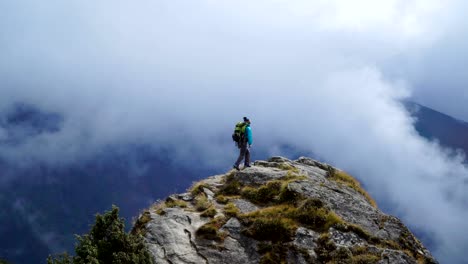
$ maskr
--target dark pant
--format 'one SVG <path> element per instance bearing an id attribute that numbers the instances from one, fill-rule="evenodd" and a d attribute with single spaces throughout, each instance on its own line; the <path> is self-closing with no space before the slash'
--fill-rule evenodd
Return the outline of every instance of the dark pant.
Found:
<path id="1" fill-rule="evenodd" d="M 238 158 L 235 164 L 238 167 L 244 158 L 245 156 L 245 160 L 244 164 L 248 166 L 250 166 L 250 151 L 249 147 L 247 143 L 243 144 L 241 144 L 239 148 L 240 148 L 240 153 Z"/>

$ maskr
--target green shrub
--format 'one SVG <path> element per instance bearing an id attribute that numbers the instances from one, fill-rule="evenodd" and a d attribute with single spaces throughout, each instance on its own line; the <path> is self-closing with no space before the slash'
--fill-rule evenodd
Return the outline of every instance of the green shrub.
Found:
<path id="1" fill-rule="evenodd" d="M 350 249 L 353 255 L 362 255 L 368 253 L 369 250 L 367 246 L 357 246 L 350 248 Z"/>
<path id="2" fill-rule="evenodd" d="M 337 248 L 335 244 L 331 241 L 329 235 L 327 234 L 322 234 L 317 241 L 317 246 L 315 249 L 315 251 L 317 255 L 318 260 L 322 263 L 326 263 L 332 259 L 332 255 L 331 253 Z"/>
<path id="3" fill-rule="evenodd" d="M 299 173 L 299 169 L 289 164 L 285 163 L 282 163 L 278 165 L 278 169 L 279 167 L 280 169 L 285 170 L 292 173 Z"/>
<path id="4" fill-rule="evenodd" d="M 352 231 L 353 232 L 362 238 L 372 243 L 379 242 L 378 238 L 373 237 L 370 233 L 361 227 L 357 225 L 353 224 L 349 224 L 351 225 L 348 225 L 348 230 Z"/>
<path id="5" fill-rule="evenodd" d="M 217 195 L 215 198 L 218 203 L 222 204 L 226 204 L 228 203 L 230 199 L 227 197 L 223 195 Z"/>
<path id="6" fill-rule="evenodd" d="M 275 218 L 265 217 L 261 217 L 253 220 L 252 224 L 250 226 L 245 233 L 250 236 L 258 240 L 281 241 L 291 241 L 295 233 L 297 226 L 291 219 L 274 217 Z"/>
<path id="7" fill-rule="evenodd" d="M 302 195 L 292 190 L 288 187 L 290 183 L 294 181 L 306 179 L 306 176 L 301 175 L 301 176 L 296 175 L 292 176 L 286 176 L 279 179 L 281 180 L 276 180 L 270 181 L 265 184 L 258 187 L 247 186 L 243 188 L 241 192 L 241 196 L 256 204 L 263 205 L 273 204 L 290 203 L 295 203 L 300 200 L 304 197 Z"/>
<path id="8" fill-rule="evenodd" d="M 145 211 L 136 221 L 133 226 L 132 233 L 133 234 L 143 234 L 144 232 L 144 228 L 145 224 L 151 221 L 151 216 L 149 211 Z"/>
<path id="9" fill-rule="evenodd" d="M 296 181 L 307 180 L 308 178 L 308 177 L 304 175 L 300 175 L 293 171 L 288 171 L 286 175 L 286 176 L 280 178 L 281 181 Z"/>
<path id="10" fill-rule="evenodd" d="M 289 189 L 288 184 L 292 181 L 282 181 L 276 180 L 274 181 L 270 181 L 263 185 L 257 188 L 252 187 L 248 186 L 243 188 L 241 193 L 242 197 L 243 197 L 256 204 L 264 205 L 267 204 L 278 204 L 282 203 L 289 202 L 293 203 L 302 198 L 301 195 Z"/>
<path id="11" fill-rule="evenodd" d="M 79 264 L 86 264 L 90 263 L 94 264 L 107 263 L 131 263 L 146 264 L 153 263 L 153 260 L 146 248 L 141 235 L 126 234 L 124 228 L 124 220 L 119 217 L 119 207 L 113 206 L 112 210 L 107 212 L 103 215 L 97 214 L 96 220 L 89 233 L 82 236 L 77 236 L 78 243 L 75 249 L 76 256 L 72 257 L 65 254 L 58 256 L 49 256 L 47 262 L 50 264 L 66 264 L 70 263 Z"/>
<path id="12" fill-rule="evenodd" d="M 197 211 L 203 211 L 207 209 L 212 205 L 210 201 L 208 199 L 204 193 L 200 193 L 195 199 L 195 207 Z"/>
<path id="13" fill-rule="evenodd" d="M 242 185 L 237 179 L 235 179 L 234 173 L 230 173 L 225 179 L 225 181 L 224 183 L 217 193 L 217 195 L 239 195 L 241 191 Z"/>
<path id="14" fill-rule="evenodd" d="M 380 257 L 372 254 L 366 254 L 362 255 L 354 256 L 352 258 L 352 263 L 355 264 L 374 264 L 380 261 L 381 259 Z"/>
<path id="15" fill-rule="evenodd" d="M 224 208 L 224 213 L 228 216 L 232 217 L 236 217 L 240 214 L 240 210 L 237 207 L 237 206 L 232 203 L 228 203 Z"/>
<path id="16" fill-rule="evenodd" d="M 205 183 L 201 182 L 200 182 L 198 183 L 197 183 L 189 189 L 191 194 L 194 196 L 198 196 L 197 195 L 204 192 L 203 188 L 210 189 L 210 186 Z"/>
<path id="17" fill-rule="evenodd" d="M 186 202 L 182 200 L 169 200 L 171 201 L 166 201 L 165 203 L 166 207 L 172 208 L 175 207 L 186 208 L 187 206 L 187 202 Z"/>
<path id="18" fill-rule="evenodd" d="M 304 199 L 302 195 L 296 192 L 289 189 L 289 181 L 284 183 L 283 183 L 281 187 L 280 193 L 278 197 L 278 202 L 283 203 L 295 203 L 299 201 L 300 200 Z"/>
<path id="19" fill-rule="evenodd" d="M 245 187 L 241 190 L 241 196 L 244 198 L 248 199 L 250 201 L 255 202 L 257 199 L 257 189 L 253 187 L 249 186 Z"/>
<path id="20" fill-rule="evenodd" d="M 395 241 L 391 240 L 382 240 L 384 241 L 380 241 L 380 246 L 385 247 L 387 247 L 391 249 L 397 250 L 401 250 L 401 246 Z"/>
<path id="21" fill-rule="evenodd" d="M 247 222 L 247 223 L 252 220 L 259 217 L 268 217 L 275 218 L 273 217 L 282 218 L 291 218 L 294 213 L 296 212 L 297 208 L 296 209 L 293 205 L 287 204 L 284 204 L 280 205 L 272 206 L 265 208 L 261 209 L 250 213 L 241 215 L 241 219 Z"/>
<path id="22" fill-rule="evenodd" d="M 270 181 L 263 185 L 259 188 L 257 190 L 256 196 L 256 200 L 261 203 L 267 203 L 275 199 L 277 195 L 279 195 L 281 189 L 282 183 L 281 181 Z"/>
<path id="23" fill-rule="evenodd" d="M 207 224 L 205 224 L 198 229 L 196 234 L 200 237 L 202 237 L 206 239 L 209 239 L 214 240 L 218 238 L 218 230 L 215 226 Z"/>
<path id="24" fill-rule="evenodd" d="M 268 252 L 264 255 L 263 255 L 259 262 L 259 264 L 279 264 L 282 262 L 278 261 L 278 256 L 271 252 Z"/>
<path id="25" fill-rule="evenodd" d="M 158 215 L 162 215 L 161 216 L 166 214 L 165 210 L 163 209 L 165 208 L 159 208 L 155 211 Z"/>
<path id="26" fill-rule="evenodd" d="M 279 242 L 275 243 L 263 243 L 263 245 L 259 247 L 258 253 L 263 255 L 259 262 L 260 263 L 266 264 L 271 263 L 280 264 L 284 264 L 288 263 L 287 260 L 287 256 L 288 252 L 292 247 L 289 245 L 282 242 Z"/>
<path id="27" fill-rule="evenodd" d="M 213 219 L 209 222 L 201 226 L 196 232 L 197 237 L 205 239 L 213 240 L 218 241 L 220 242 L 224 240 L 227 235 L 227 234 L 218 230 L 226 223 L 226 219 L 223 217 L 218 217 Z"/>
<path id="28" fill-rule="evenodd" d="M 333 251 L 331 255 L 333 259 L 337 261 L 338 262 L 345 262 L 345 263 L 351 260 L 352 256 L 352 255 L 351 251 L 347 248 L 343 247 L 339 247 L 334 251 Z"/>
<path id="29" fill-rule="evenodd" d="M 50 254 L 48 258 L 47 260 L 47 264 L 73 264 L 73 257 L 71 256 L 66 252 L 61 254 L 51 256 Z M 0 264 L 7 264 L 7 262 L 4 262 L 0 261 Z"/>
<path id="30" fill-rule="evenodd" d="M 257 252 L 262 255 L 273 250 L 273 247 L 271 243 L 267 242 L 259 242 L 257 245 Z"/>
<path id="31" fill-rule="evenodd" d="M 202 212 L 201 216 L 204 217 L 214 217 L 217 213 L 217 212 L 214 206 L 210 206 L 209 208 Z"/>
<path id="32" fill-rule="evenodd" d="M 339 225 L 343 223 L 343 220 L 333 212 L 326 208 L 321 200 L 312 198 L 313 199 L 308 199 L 302 202 L 298 209 L 294 212 L 293 217 L 299 222 L 309 227 L 314 230 L 319 231 L 327 231 L 330 227 Z"/>

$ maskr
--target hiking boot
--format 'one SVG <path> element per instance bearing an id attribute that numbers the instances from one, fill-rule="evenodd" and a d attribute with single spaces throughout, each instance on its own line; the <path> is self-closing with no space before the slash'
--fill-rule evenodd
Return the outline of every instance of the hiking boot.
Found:
<path id="1" fill-rule="evenodd" d="M 249 164 L 245 164 L 244 167 L 251 167 L 251 165 Z"/>
<path id="2" fill-rule="evenodd" d="M 240 169 L 238 165 L 233 165 L 233 168 L 237 170 L 238 171 L 240 171 Z"/>

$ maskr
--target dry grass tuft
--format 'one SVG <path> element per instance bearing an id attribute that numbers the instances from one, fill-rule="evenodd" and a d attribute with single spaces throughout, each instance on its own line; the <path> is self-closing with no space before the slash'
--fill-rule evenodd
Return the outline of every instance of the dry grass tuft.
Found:
<path id="1" fill-rule="evenodd" d="M 213 219 L 209 222 L 200 227 L 196 232 L 197 237 L 216 241 L 221 242 L 227 237 L 227 233 L 219 231 L 219 229 L 227 222 L 226 218 L 222 217 L 218 217 Z"/>
<path id="2" fill-rule="evenodd" d="M 358 180 L 357 180 L 353 177 L 343 171 L 339 170 L 333 170 L 333 174 L 330 174 L 330 179 L 343 184 L 355 190 L 366 198 L 367 201 L 375 208 L 377 208 L 377 205 L 375 201 L 371 197 L 362 187 Z"/>
<path id="3" fill-rule="evenodd" d="M 204 211 L 209 208 L 212 204 L 208 199 L 204 193 L 200 193 L 199 195 L 195 197 L 195 209 L 198 211 Z"/>
<path id="4" fill-rule="evenodd" d="M 237 206 L 232 203 L 228 203 L 224 208 L 224 213 L 228 216 L 232 217 L 236 217 L 240 214 L 240 210 L 237 207 Z"/>

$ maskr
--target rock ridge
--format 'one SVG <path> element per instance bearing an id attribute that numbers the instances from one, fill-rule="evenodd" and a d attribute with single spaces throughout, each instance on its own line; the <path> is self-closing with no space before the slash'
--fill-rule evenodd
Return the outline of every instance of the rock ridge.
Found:
<path id="1" fill-rule="evenodd" d="M 295 161 L 282 157 L 273 157 L 266 161 L 255 161 L 252 167 L 239 171 L 232 170 L 228 173 L 209 177 L 195 184 L 186 193 L 170 195 L 165 201 L 159 201 L 140 215 L 134 225 L 132 232 L 142 234 L 156 264 L 198 263 L 338 263 L 438 263 L 432 255 L 398 218 L 382 213 L 370 196 L 361 187 L 358 181 L 343 171 L 332 166 L 303 156 Z"/>

